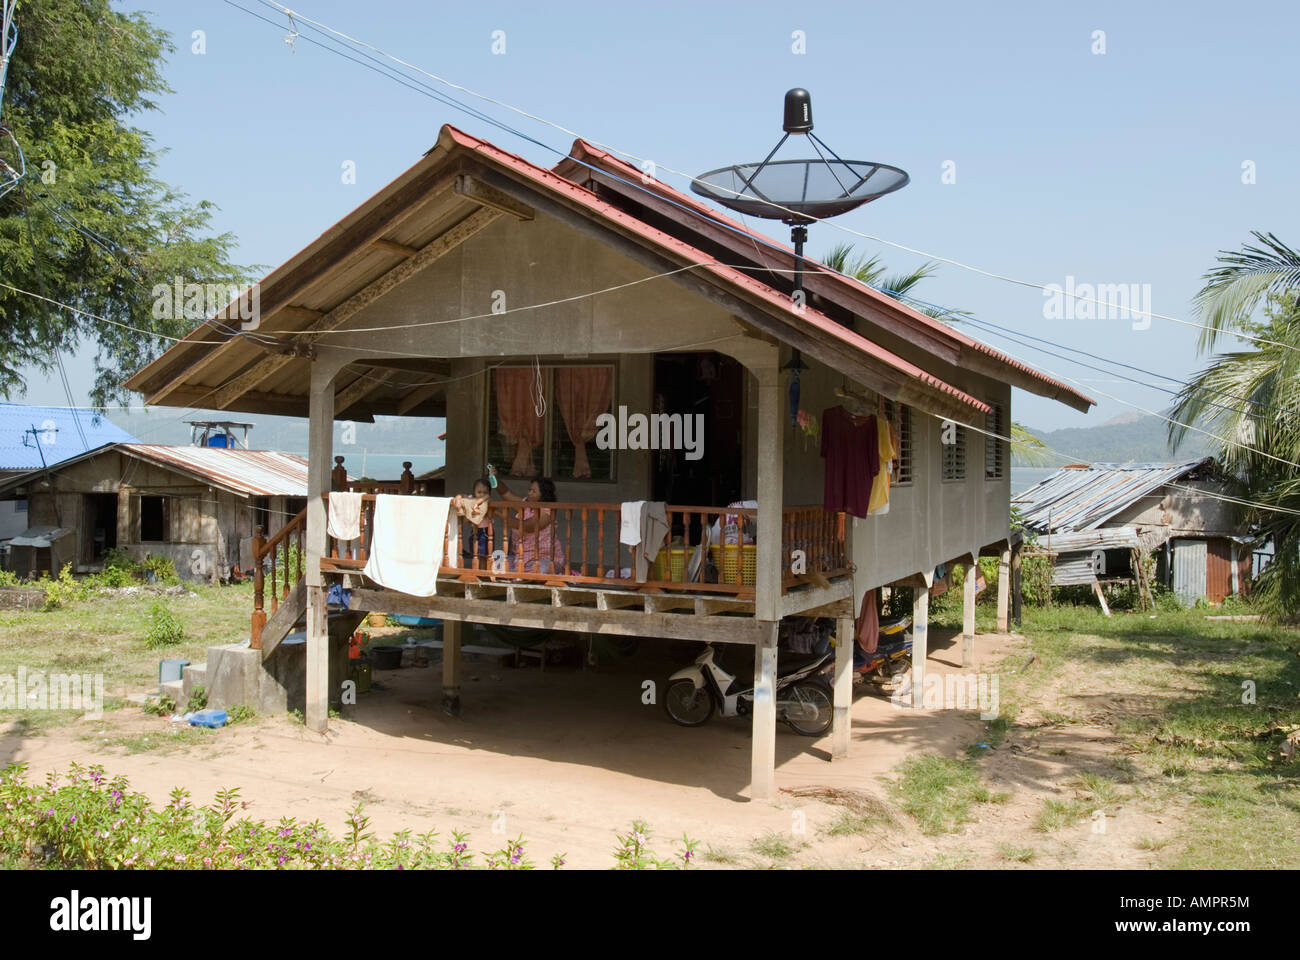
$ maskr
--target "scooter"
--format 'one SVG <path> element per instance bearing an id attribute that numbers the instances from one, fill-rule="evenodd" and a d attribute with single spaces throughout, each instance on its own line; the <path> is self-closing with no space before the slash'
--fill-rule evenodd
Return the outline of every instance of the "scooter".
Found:
<path id="1" fill-rule="evenodd" d="M 736 678 L 715 661 L 713 645 L 707 645 L 692 665 L 671 675 L 664 693 L 665 710 L 672 721 L 683 726 L 693 727 L 703 725 L 720 707 L 723 717 L 745 716 L 753 712 L 754 687 L 733 688 Z M 833 668 L 833 652 L 808 656 L 787 655 L 785 663 L 779 663 L 775 694 L 778 719 L 787 723 L 796 733 L 812 737 L 821 736 L 830 728 L 833 717 L 833 690 L 824 675 Z"/>
<path id="2" fill-rule="evenodd" d="M 879 639 L 876 651 L 871 654 L 864 653 L 854 644 L 854 673 L 859 682 L 867 682 L 890 691 L 899 684 L 901 677 L 911 669 L 912 637 L 909 630 L 911 619 L 906 614 L 891 619 L 881 621 L 879 627 Z"/>

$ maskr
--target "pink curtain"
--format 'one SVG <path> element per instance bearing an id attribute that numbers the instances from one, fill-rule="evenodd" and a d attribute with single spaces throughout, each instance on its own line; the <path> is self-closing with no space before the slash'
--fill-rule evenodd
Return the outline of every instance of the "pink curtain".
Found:
<path id="1" fill-rule="evenodd" d="M 613 370 L 608 367 L 591 366 L 559 367 L 555 374 L 555 398 L 569 437 L 575 448 L 573 478 L 591 477 L 591 470 L 585 444 L 597 435 L 597 416 L 610 410 Z"/>
<path id="2" fill-rule="evenodd" d="M 535 371 L 529 368 L 499 368 L 494 371 L 497 408 L 500 428 L 516 445 L 510 472 L 513 476 L 536 476 L 533 451 L 543 438 L 543 420 L 537 416 L 533 398 Z"/>

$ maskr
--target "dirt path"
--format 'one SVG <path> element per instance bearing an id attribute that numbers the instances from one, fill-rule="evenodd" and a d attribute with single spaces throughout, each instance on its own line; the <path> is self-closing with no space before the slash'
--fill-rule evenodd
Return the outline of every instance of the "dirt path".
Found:
<path id="1" fill-rule="evenodd" d="M 609 867 L 617 833 L 639 818 L 649 823 L 662 856 L 683 833 L 701 841 L 702 866 L 819 864 L 824 866 L 1019 865 L 1000 852 L 1008 844 L 1024 846 L 1044 797 L 1056 796 L 1080 769 L 1107 764 L 1118 748 L 1108 727 L 1032 728 L 1016 731 L 980 765 L 993 787 L 1012 794 L 1007 804 L 977 804 L 976 819 L 954 835 L 923 837 L 908 817 L 845 836 L 827 833 L 845 808 L 814 798 L 783 795 L 772 804 L 749 801 L 749 721 L 716 719 L 704 728 L 686 729 L 667 722 L 661 707 L 641 704 L 642 681 L 665 677 L 672 663 L 646 644 L 639 656 L 588 672 L 570 668 L 514 669 L 468 663 L 463 718 L 449 719 L 437 711 L 440 670 L 411 668 L 377 673 L 378 689 L 362 697 L 353 720 L 334 720 L 323 740 L 286 717 L 259 719 L 216 732 L 197 745 L 128 754 L 119 742 L 148 733 L 167 735 L 176 726 L 132 708 L 105 714 L 102 722 L 80 721 L 25 739 L 0 729 L 0 760 L 24 760 L 36 776 L 77 763 L 101 763 L 159 802 L 180 784 L 201 804 L 222 787 L 239 786 L 252 817 L 319 819 L 337 833 L 349 808 L 360 798 L 380 836 L 402 829 L 469 830 L 473 850 L 490 851 L 521 832 L 536 864 L 562 852 L 570 866 Z M 779 727 L 777 781 L 780 788 L 827 787 L 859 791 L 889 803 L 887 780 L 907 756 L 930 752 L 953 758 L 984 736 L 985 725 L 969 711 L 900 709 L 880 696 L 861 692 L 854 701 L 851 757 L 830 763 L 828 738 L 812 741 Z M 1039 844 L 1031 866 L 1143 866 L 1132 844 L 1155 827 L 1133 804 L 1126 804 L 1099 835 L 1085 821 Z M 931 673 L 959 672 L 959 647 L 952 637 L 936 637 L 928 668 Z M 1024 641 L 1001 635 L 979 639 L 979 662 L 992 663 Z"/>

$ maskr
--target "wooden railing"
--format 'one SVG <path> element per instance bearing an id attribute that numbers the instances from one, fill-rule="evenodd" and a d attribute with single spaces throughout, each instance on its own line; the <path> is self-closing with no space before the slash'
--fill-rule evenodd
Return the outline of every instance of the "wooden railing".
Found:
<path id="1" fill-rule="evenodd" d="M 480 528 L 452 515 L 440 574 L 472 579 L 613 586 L 729 593 L 752 597 L 756 576 L 756 509 L 666 505 L 669 535 L 657 560 L 649 565 L 645 581 L 638 581 L 631 548 L 620 542 L 621 512 L 619 504 L 551 502 L 546 504 L 493 501 L 489 522 Z M 782 521 L 782 590 L 800 583 L 847 573 L 844 515 L 825 513 L 820 505 L 783 508 Z M 375 495 L 365 494 L 362 499 L 360 538 L 347 544 L 328 538 L 326 568 L 342 571 L 364 568 L 372 544 Z M 701 560 L 696 556 L 706 528 L 712 548 Z M 695 578 L 690 577 L 693 558 L 699 566 Z"/>
<path id="2" fill-rule="evenodd" d="M 283 600 L 288 597 L 293 588 L 303 579 L 307 512 L 305 507 L 268 540 L 264 538 L 264 530 L 260 525 L 255 528 L 252 546 L 254 593 L 254 608 L 251 627 L 250 646 L 254 649 L 261 649 L 262 632 L 268 615 L 265 605 L 266 592 L 266 578 L 270 579 L 270 613 L 274 614 Z"/>

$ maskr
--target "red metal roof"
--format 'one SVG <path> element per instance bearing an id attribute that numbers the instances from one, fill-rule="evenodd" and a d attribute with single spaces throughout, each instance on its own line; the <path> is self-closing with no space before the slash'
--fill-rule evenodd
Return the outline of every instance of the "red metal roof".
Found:
<path id="1" fill-rule="evenodd" d="M 970 337 L 948 325 L 914 309 L 886 294 L 855 279 L 839 273 L 812 258 L 804 256 L 806 265 L 842 288 L 855 291 L 904 316 L 916 326 L 940 338 L 975 350 L 1028 375 L 1058 390 L 1069 393 L 1095 406 L 1095 401 L 1068 385 L 1000 352 L 994 348 Z M 573 158 L 615 171 L 618 175 L 692 211 L 696 215 L 716 222 L 769 246 L 775 246 L 793 258 L 795 252 L 789 246 L 752 230 L 742 223 L 659 180 L 652 177 L 618 157 L 579 138 L 575 140 L 571 154 Z"/>
<path id="2" fill-rule="evenodd" d="M 273 451 L 130 443 L 119 445 L 124 452 L 174 469 L 178 469 L 230 491 L 251 496 L 307 496 L 307 460 L 299 456 Z"/>
<path id="3" fill-rule="evenodd" d="M 442 132 L 456 143 L 524 176 L 553 193 L 561 194 L 575 200 L 592 212 L 692 262 L 702 264 L 701 269 L 759 297 L 798 322 L 814 327 L 846 344 L 887 364 L 906 376 L 947 394 L 983 413 L 991 411 L 989 405 L 977 399 L 809 307 L 796 312 L 787 296 L 739 270 L 720 263 L 689 243 L 651 226 L 597 196 L 594 192 L 542 167 L 449 125 L 445 125 Z M 896 301 L 889 300 L 894 309 L 899 306 Z"/>

